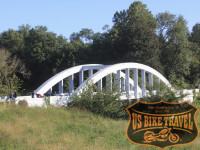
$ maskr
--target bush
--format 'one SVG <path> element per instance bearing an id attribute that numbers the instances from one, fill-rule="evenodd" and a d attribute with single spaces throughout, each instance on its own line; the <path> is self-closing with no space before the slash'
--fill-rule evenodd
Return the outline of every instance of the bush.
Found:
<path id="1" fill-rule="evenodd" d="M 72 102 L 68 105 L 72 107 L 77 107 L 81 109 L 85 109 L 90 111 L 93 113 L 101 115 L 105 117 L 107 117 L 115 119 L 128 119 L 128 114 L 125 110 L 126 107 L 128 107 L 128 103 L 120 100 L 121 93 L 117 91 L 116 84 L 115 87 L 114 85 L 112 90 L 107 90 L 103 89 L 102 91 L 96 92 L 94 91 L 98 91 L 98 88 L 94 85 L 88 84 L 86 88 L 85 87 L 80 95 L 78 95 L 74 96 Z"/>
<path id="2" fill-rule="evenodd" d="M 26 100 L 22 100 L 18 102 L 18 105 L 23 106 L 28 106 L 28 104 Z"/>
<path id="3" fill-rule="evenodd" d="M 187 95 L 185 94 L 181 94 L 183 93 L 179 92 L 179 95 L 177 91 L 171 91 L 170 89 L 166 88 L 165 90 L 161 91 L 159 91 L 155 94 L 150 94 L 150 96 L 149 97 L 145 97 L 140 99 L 142 101 L 153 103 L 154 102 L 158 102 L 162 100 L 166 101 L 167 102 L 178 102 L 182 101 L 182 99 Z M 178 95 L 180 96 L 175 96 Z"/>
<path id="4" fill-rule="evenodd" d="M 72 102 L 68 105 L 72 107 L 77 107 L 81 109 L 85 109 L 97 114 L 107 117 L 115 119 L 128 119 L 128 114 L 125 110 L 125 108 L 136 102 L 138 100 L 126 101 L 121 101 L 119 97 L 123 94 L 120 92 L 118 92 L 117 85 L 113 85 L 113 89 L 111 90 L 107 90 L 103 89 L 102 91 L 98 91 L 98 88 L 94 85 L 88 84 L 86 88 L 83 89 L 82 93 L 73 97 Z M 175 102 L 182 101 L 182 98 L 187 95 L 184 95 L 180 93 L 179 92 L 179 97 L 176 96 L 178 92 L 174 92 L 169 89 L 165 86 L 161 87 L 160 88 L 161 84 L 158 91 L 158 87 L 157 89 L 157 93 L 155 94 L 154 95 L 151 91 L 149 97 L 145 97 L 140 99 L 141 101 L 150 102 L 148 103 L 158 102 L 162 100 L 164 100 L 168 102 Z M 159 86 L 157 86 L 153 87 L 155 88 Z M 97 91 L 99 92 L 94 92 Z"/>
<path id="5" fill-rule="evenodd" d="M 198 94 L 194 92 L 194 95 L 193 104 L 199 108 L 200 108 L 200 91 Z"/>
<path id="6" fill-rule="evenodd" d="M 44 99 L 47 106 L 48 108 L 50 105 L 50 97 L 47 97 Z"/>

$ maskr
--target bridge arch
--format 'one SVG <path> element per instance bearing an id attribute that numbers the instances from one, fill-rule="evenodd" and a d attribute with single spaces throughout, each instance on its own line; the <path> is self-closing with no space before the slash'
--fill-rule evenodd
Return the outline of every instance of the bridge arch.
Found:
<path id="1" fill-rule="evenodd" d="M 108 77 L 113 74 L 115 74 L 116 81 L 121 83 L 117 85 L 120 90 L 124 90 L 126 93 L 134 95 L 133 99 L 134 98 L 138 98 L 143 97 L 147 95 L 146 84 L 146 74 L 148 74 L 149 85 L 153 88 L 153 76 L 156 76 L 158 82 L 160 82 L 161 81 L 171 89 L 173 89 L 171 85 L 167 79 L 157 71 L 154 69 L 150 67 L 143 64 L 137 63 L 120 63 L 118 64 L 110 65 L 92 64 L 88 64 L 76 66 L 65 70 L 55 75 L 42 84 L 35 92 L 37 94 L 42 94 L 42 95 L 51 89 L 55 85 L 59 83 L 59 94 L 63 93 L 63 79 L 69 77 L 69 95 L 79 94 L 86 85 L 87 81 L 92 81 L 93 84 L 98 83 L 98 86 L 101 91 L 102 87 L 102 80 L 104 77 Z M 79 73 L 79 86 L 74 92 L 74 75 L 75 73 Z M 138 81 L 138 71 L 142 72 L 141 73 L 142 84 L 140 88 Z M 84 71 L 88 70 L 88 79 L 84 81 Z M 133 70 L 133 75 L 131 76 L 130 74 L 130 70 Z M 97 72 L 93 74 L 93 70 L 97 70 Z"/>
<path id="2" fill-rule="evenodd" d="M 72 67 L 65 70 L 55 75 L 42 84 L 42 85 L 35 90 L 35 94 L 42 94 L 42 95 L 48 91 L 51 90 L 52 87 L 58 83 L 59 83 L 59 92 L 60 94 L 63 93 L 63 89 L 61 88 L 63 85 L 63 79 L 67 78 L 68 77 L 70 78 L 70 82 L 71 86 L 70 92 L 73 92 L 73 84 L 74 76 L 72 76 L 76 73 L 79 73 L 80 77 L 79 79 L 80 85 L 83 81 L 83 71 L 88 70 L 89 70 L 89 76 L 93 74 L 92 70 L 96 69 L 101 69 L 105 67 L 105 65 L 95 64 L 84 64 L 86 65 L 81 65 Z"/>
<path id="3" fill-rule="evenodd" d="M 134 70 L 134 85 L 137 85 L 137 86 L 134 86 L 134 98 L 137 99 L 137 98 L 146 96 L 146 75 L 144 74 L 148 73 L 149 75 L 149 83 L 153 88 L 153 76 L 156 76 L 158 80 L 158 82 L 162 81 L 167 87 L 173 90 L 173 88 L 169 82 L 164 76 L 154 69 L 146 65 L 138 63 L 118 63 L 120 64 L 116 64 L 108 66 L 94 74 L 84 82 L 76 89 L 74 93 L 77 94 L 81 92 L 84 87 L 85 87 L 87 82 L 90 81 L 94 84 L 98 82 L 104 77 L 112 73 L 118 72 L 117 73 L 117 78 L 120 79 L 121 75 L 120 75 L 121 70 L 125 70 L 125 85 L 126 83 L 125 89 L 128 94 L 130 91 L 130 85 L 129 87 L 130 81 L 130 71 L 131 69 Z M 138 92 L 139 90 L 138 88 L 138 70 L 141 70 L 142 86 L 142 92 L 140 97 Z M 118 85 L 121 86 L 121 84 Z M 121 88 L 120 86 L 119 88 Z"/>

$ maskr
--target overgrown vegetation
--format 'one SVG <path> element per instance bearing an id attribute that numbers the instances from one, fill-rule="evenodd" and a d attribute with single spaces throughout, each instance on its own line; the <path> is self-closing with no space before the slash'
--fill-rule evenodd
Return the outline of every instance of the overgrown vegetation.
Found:
<path id="1" fill-rule="evenodd" d="M 45 99 L 44 99 L 47 107 L 50 107 L 50 97 L 45 97 Z"/>
<path id="2" fill-rule="evenodd" d="M 20 100 L 18 103 L 19 106 L 28 106 L 28 104 L 26 100 Z"/>
<path id="3" fill-rule="evenodd" d="M 80 109 L 85 109 L 95 114 L 102 115 L 102 116 L 117 119 L 127 118 L 128 114 L 126 113 L 125 109 L 128 105 L 129 104 L 125 101 L 121 101 L 120 99 L 120 95 L 121 97 L 122 93 L 117 91 L 117 87 L 116 85 L 112 85 L 112 89 L 103 89 L 102 91 L 98 91 L 98 87 L 94 86 L 96 85 L 88 84 L 79 95 L 74 96 L 72 102 L 68 105 L 71 107 L 77 107 Z"/>
<path id="4" fill-rule="evenodd" d="M 166 101 L 167 102 L 178 102 L 183 101 L 183 98 L 188 95 L 187 94 L 183 94 L 181 89 L 177 90 L 173 89 L 171 89 L 162 83 L 158 85 L 157 82 L 154 86 L 154 91 L 155 89 L 156 93 L 153 93 L 150 89 L 149 94 L 149 96 L 144 97 L 139 100 L 151 103 L 154 102 L 158 102 L 162 100 Z"/>
<path id="5" fill-rule="evenodd" d="M 20 79 L 16 74 L 25 76 L 23 77 L 28 77 L 30 74 L 26 69 L 25 65 L 15 56 L 11 56 L 11 54 L 8 50 L 2 49 L 0 47 L 0 96 L 4 95 L 8 95 L 15 90 L 21 89 L 20 88 L 22 84 L 22 82 Z"/>
<path id="6" fill-rule="evenodd" d="M 115 119 L 127 119 L 128 117 L 128 113 L 124 109 L 138 100 L 130 100 L 128 96 L 127 95 L 127 100 L 123 101 L 124 100 L 120 100 L 120 96 L 124 93 L 118 91 L 117 85 L 116 83 L 112 85 L 112 89 L 103 89 L 102 91 L 98 91 L 98 87 L 96 87 L 96 85 L 89 84 L 84 88 L 82 92 L 75 96 L 74 95 L 72 102 L 68 105 L 71 107 L 76 107 L 80 109 L 86 110 L 99 115 Z M 176 91 L 172 91 L 165 86 L 161 84 L 161 86 L 156 86 L 153 88 L 157 88 L 157 93 L 150 93 L 149 96 L 140 99 L 141 101 L 150 102 L 148 103 L 157 102 L 164 100 L 168 102 L 177 102 L 182 101 L 182 98 L 187 95 L 181 94 L 180 90 L 178 95 Z M 179 95 L 178 97 L 176 96 Z"/>
<path id="7" fill-rule="evenodd" d="M 199 93 L 195 93 L 194 91 L 193 95 L 194 93 L 194 97 L 193 104 L 199 108 L 200 108 L 200 91 Z"/>

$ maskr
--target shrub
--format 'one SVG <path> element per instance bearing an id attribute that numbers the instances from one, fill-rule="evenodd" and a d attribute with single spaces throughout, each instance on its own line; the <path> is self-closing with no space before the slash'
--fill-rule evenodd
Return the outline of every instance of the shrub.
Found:
<path id="1" fill-rule="evenodd" d="M 48 108 L 50 105 L 50 97 L 45 97 L 45 99 L 44 99 L 47 106 Z"/>
<path id="2" fill-rule="evenodd" d="M 68 105 L 72 107 L 77 107 L 81 109 L 85 109 L 97 114 L 107 117 L 115 119 L 128 119 L 128 114 L 125 110 L 125 108 L 136 102 L 137 100 L 128 101 L 124 101 L 120 100 L 120 96 L 123 94 L 120 92 L 118 92 L 117 85 L 113 85 L 113 86 L 112 90 L 108 89 L 107 90 L 103 89 L 102 91 L 98 91 L 98 88 L 94 85 L 88 84 L 79 95 L 74 96 L 71 103 Z M 176 102 L 181 101 L 184 96 L 187 96 L 180 93 L 179 92 L 179 97 L 176 96 L 178 92 L 174 92 L 165 86 L 166 87 L 159 87 L 163 85 L 161 85 L 153 87 L 158 89 L 156 94 L 154 94 L 150 90 L 150 95 L 151 96 L 142 98 L 139 100 L 152 103 L 153 102 L 158 102 L 162 100 L 164 100 L 168 102 Z"/>
<path id="3" fill-rule="evenodd" d="M 81 94 L 74 96 L 72 102 L 68 105 L 72 107 L 77 107 L 81 109 L 86 109 L 96 114 L 102 115 L 102 116 L 111 118 L 116 119 L 124 118 L 128 118 L 128 114 L 125 110 L 125 109 L 128 105 L 128 103 L 120 100 L 121 92 L 117 92 L 116 84 L 114 87 L 114 84 L 112 90 L 108 89 L 108 90 L 103 89 L 102 91 L 98 91 L 98 88 L 94 85 L 88 84 L 87 87 L 84 88 Z M 97 91 L 99 92 L 94 92 Z"/>
<path id="4" fill-rule="evenodd" d="M 18 103 L 18 105 L 23 106 L 28 106 L 28 104 L 26 100 L 20 100 Z"/>
<path id="5" fill-rule="evenodd" d="M 194 92 L 194 95 L 193 104 L 199 108 L 200 108 L 200 91 L 198 94 Z"/>
<path id="6" fill-rule="evenodd" d="M 150 94 L 150 96 L 149 97 L 145 97 L 140 99 L 142 101 L 154 103 L 152 102 L 158 102 L 162 100 L 166 101 L 167 102 L 178 102 L 182 101 L 182 100 L 186 95 L 187 94 L 182 94 L 180 91 L 178 94 L 178 91 L 171 91 L 171 90 L 166 88 L 165 90 L 161 91 L 159 91 L 155 94 Z M 180 96 L 177 96 L 178 95 Z"/>

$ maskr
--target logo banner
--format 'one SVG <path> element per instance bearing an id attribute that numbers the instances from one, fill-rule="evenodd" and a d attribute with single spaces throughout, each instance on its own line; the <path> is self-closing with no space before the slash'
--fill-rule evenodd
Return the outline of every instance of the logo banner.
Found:
<path id="1" fill-rule="evenodd" d="M 129 114 L 129 118 L 130 118 L 128 126 L 126 132 L 127 138 L 132 142 L 136 144 L 147 145 L 158 147 L 163 149 L 164 148 L 179 145 L 183 145 L 188 144 L 194 142 L 197 138 L 199 134 L 197 124 L 195 118 L 198 108 L 186 101 L 179 103 L 173 103 L 162 101 L 153 103 L 149 103 L 139 101 L 125 109 Z"/>

